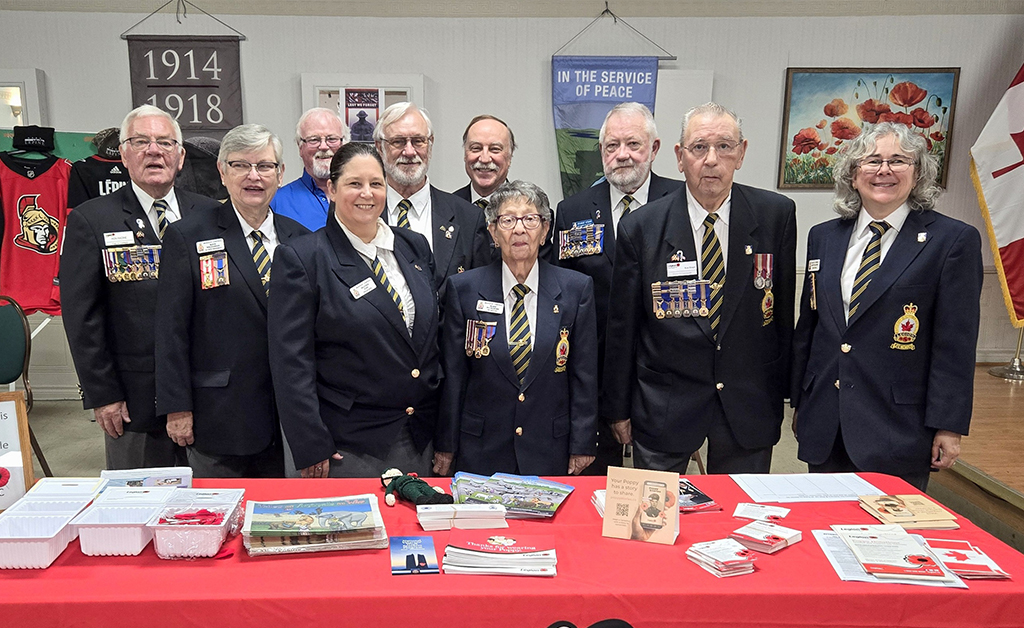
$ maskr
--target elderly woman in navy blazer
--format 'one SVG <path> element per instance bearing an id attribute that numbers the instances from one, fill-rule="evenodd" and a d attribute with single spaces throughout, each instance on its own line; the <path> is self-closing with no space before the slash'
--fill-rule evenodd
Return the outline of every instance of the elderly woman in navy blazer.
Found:
<path id="1" fill-rule="evenodd" d="M 438 311 L 432 276 L 433 260 L 426 238 L 410 230 L 390 227 L 380 219 L 387 195 L 382 161 L 371 144 L 346 144 L 332 158 L 328 192 L 335 210 L 323 229 L 279 248 L 274 262 L 269 304 L 270 361 L 276 398 L 282 425 L 296 465 L 303 477 L 373 477 L 394 466 L 408 473 L 430 474 L 439 382 Z"/>
<path id="2" fill-rule="evenodd" d="M 450 277 L 446 282 L 442 336 L 444 380 L 435 457 L 435 473 L 446 474 L 454 469 L 483 474 L 502 472 L 536 475 L 578 474 L 593 461 L 596 447 L 597 385 L 597 337 L 592 278 L 537 259 L 552 220 L 547 195 L 533 183 L 513 180 L 496 189 L 485 212 L 489 231 L 501 254 L 501 261 Z"/>
<path id="3" fill-rule="evenodd" d="M 813 472 L 871 471 L 897 475 L 924 491 L 931 468 L 949 468 L 958 456 L 961 436 L 967 434 L 971 419 L 976 345 L 979 330 L 982 265 L 980 236 L 976 228 L 938 213 L 932 209 L 941 190 L 936 184 L 937 160 L 928 150 L 925 138 L 902 124 L 882 123 L 869 127 L 848 145 L 835 164 L 836 195 L 834 205 L 840 218 L 812 227 L 808 239 L 806 276 L 795 335 L 791 402 L 796 409 L 795 430 L 800 443 L 798 455 Z"/>

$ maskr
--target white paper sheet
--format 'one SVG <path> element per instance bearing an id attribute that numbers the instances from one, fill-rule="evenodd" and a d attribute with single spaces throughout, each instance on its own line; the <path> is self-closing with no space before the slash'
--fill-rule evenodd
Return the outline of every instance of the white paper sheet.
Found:
<path id="1" fill-rule="evenodd" d="M 812 532 L 821 549 L 841 580 L 877 583 L 892 583 L 939 587 L 969 588 L 964 582 L 943 567 L 953 579 L 949 582 L 890 578 L 880 579 L 866 572 L 857 560 L 854 554 L 837 533 L 831 530 L 813 530 Z M 924 546 L 924 539 L 918 535 L 911 535 L 918 543 Z"/>
<path id="2" fill-rule="evenodd" d="M 734 474 L 730 476 L 748 495 L 752 501 L 760 503 L 765 502 L 812 502 L 857 501 L 860 495 L 881 495 L 885 494 L 871 484 L 854 473 L 841 473 L 837 474 Z"/>

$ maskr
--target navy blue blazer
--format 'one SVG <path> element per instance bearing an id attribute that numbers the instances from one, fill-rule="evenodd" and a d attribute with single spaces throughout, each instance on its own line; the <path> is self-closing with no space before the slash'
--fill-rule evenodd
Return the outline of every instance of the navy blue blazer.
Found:
<path id="1" fill-rule="evenodd" d="M 714 418 L 723 414 L 738 442 L 747 449 L 760 449 L 778 442 L 783 414 L 783 400 L 787 393 L 794 309 L 796 229 L 794 201 L 779 194 L 734 183 L 728 241 L 726 281 L 716 344 L 708 317 L 657 319 L 653 313 L 651 283 L 685 278 L 667 276 L 667 265 L 680 250 L 685 260 L 695 260 L 697 255 L 684 188 L 646 205 L 642 211 L 625 216 L 619 223 L 608 318 L 601 415 L 611 421 L 632 419 L 632 437 L 648 448 L 665 453 L 688 454 L 700 448 Z M 765 292 L 753 285 L 755 254 L 774 254 L 774 309 L 769 319 L 762 309 Z"/>
<path id="2" fill-rule="evenodd" d="M 165 429 L 165 419 L 155 413 L 154 338 L 154 323 L 156 315 L 157 279 L 125 282 L 111 282 L 106 279 L 101 256 L 106 247 L 103 233 L 130 231 L 137 245 L 159 245 L 160 241 L 131 186 L 127 184 L 113 193 L 87 201 L 69 213 L 60 267 L 62 314 L 70 348 L 83 393 L 84 408 L 90 409 L 125 400 L 131 422 L 124 423 L 125 431 L 142 432 Z M 182 218 L 197 212 L 210 212 L 221 206 L 217 201 L 176 188 L 175 195 Z M 162 259 L 165 264 L 169 253 L 162 251 Z"/>
<path id="3" fill-rule="evenodd" d="M 798 409 L 799 459 L 817 465 L 827 460 L 839 429 L 849 456 L 858 469 L 896 475 L 926 471 L 930 465 L 930 451 L 935 432 L 941 429 L 967 435 L 972 411 L 973 388 L 983 272 L 980 235 L 974 227 L 930 210 L 912 211 L 862 296 L 857 313 L 846 323 L 841 288 L 841 273 L 856 219 L 837 219 L 815 226 L 809 232 L 807 260 L 818 260 L 820 270 L 815 274 L 817 310 L 810 309 L 810 276 L 807 272 L 802 295 L 799 322 L 795 331 L 791 404 Z"/>
<path id="4" fill-rule="evenodd" d="M 207 455 L 251 455 L 265 450 L 279 434 L 271 384 L 267 340 L 267 295 L 233 206 L 228 202 L 212 211 L 195 213 L 169 226 L 165 234 L 157 300 L 156 327 L 156 403 L 158 415 L 187 411 L 193 412 L 194 447 Z M 229 285 L 203 290 L 197 243 L 221 238 L 227 254 Z M 294 220 L 275 214 L 273 220 L 279 242 L 286 243 L 310 231 Z"/>
<path id="5" fill-rule="evenodd" d="M 610 183 L 606 180 L 599 184 L 581 191 L 558 204 L 553 229 L 553 245 L 551 249 L 551 263 L 583 273 L 593 278 L 597 316 L 597 325 L 599 345 L 599 358 L 603 358 L 604 342 L 613 266 L 615 255 L 615 234 L 610 199 Z M 558 232 L 568 230 L 577 221 L 591 220 L 596 224 L 605 224 L 603 251 L 598 254 L 562 260 L 558 260 Z M 683 185 L 682 181 L 660 177 L 652 172 L 648 198 L 650 202 L 676 191 Z"/>
<path id="6" fill-rule="evenodd" d="M 402 427 L 408 423 L 417 447 L 422 450 L 433 438 L 440 376 L 438 341 L 438 307 L 432 279 L 433 261 L 425 237 L 407 229 L 395 229 L 394 253 L 416 305 L 412 337 L 395 303 L 378 283 L 333 216 L 324 229 L 276 249 L 269 319 L 270 354 L 274 384 L 281 421 L 297 468 L 304 468 L 329 458 L 338 448 L 384 458 Z M 357 298 L 352 289 L 365 282 L 375 288 Z"/>
<path id="7" fill-rule="evenodd" d="M 508 347 L 505 314 L 484 312 L 477 306 L 480 301 L 504 303 L 500 262 L 452 277 L 447 282 L 442 336 L 444 379 L 436 450 L 456 453 L 456 469 L 475 473 L 514 472 L 530 475 L 566 475 L 570 455 L 594 455 L 596 446 L 597 396 L 595 318 L 592 280 L 584 275 L 539 261 L 539 286 L 533 350 L 523 385 L 515 373 Z M 465 355 L 466 320 L 494 321 L 497 325 L 488 356 L 477 358 Z M 564 370 L 557 366 L 557 346 L 564 331 L 570 344 Z"/>
<path id="8" fill-rule="evenodd" d="M 451 193 L 451 194 L 469 202 L 472 202 L 471 183 L 461 188 L 458 189 Z"/>

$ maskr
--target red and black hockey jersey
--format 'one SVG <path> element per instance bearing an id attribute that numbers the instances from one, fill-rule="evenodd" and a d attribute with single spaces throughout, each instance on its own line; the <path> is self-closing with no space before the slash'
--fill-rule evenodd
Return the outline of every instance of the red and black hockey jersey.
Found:
<path id="1" fill-rule="evenodd" d="M 129 172 L 119 158 L 111 159 L 101 157 L 97 154 L 72 163 L 68 194 L 68 207 L 74 208 L 88 200 L 109 194 L 130 182 Z"/>

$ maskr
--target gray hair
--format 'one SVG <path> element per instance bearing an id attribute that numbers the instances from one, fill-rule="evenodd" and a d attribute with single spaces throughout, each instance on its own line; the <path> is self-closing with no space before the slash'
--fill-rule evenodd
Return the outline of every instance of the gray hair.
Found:
<path id="1" fill-rule="evenodd" d="M 350 130 L 339 113 L 335 110 L 322 107 L 317 107 L 310 109 L 303 113 L 296 125 L 295 134 L 295 140 L 297 145 L 301 145 L 302 141 L 302 128 L 305 122 L 310 118 L 316 116 L 326 116 L 335 119 L 339 122 L 341 129 L 342 143 L 348 143 L 351 138 Z"/>
<path id="2" fill-rule="evenodd" d="M 400 119 L 410 112 L 418 112 L 426 123 L 428 131 L 428 138 L 433 136 L 432 124 L 428 115 L 425 109 L 419 107 L 411 102 L 400 102 L 390 106 L 385 110 L 375 126 L 373 133 L 374 142 L 384 140 L 384 129 Z"/>
<path id="3" fill-rule="evenodd" d="M 612 108 L 606 116 L 599 132 L 599 145 L 603 146 L 605 137 L 606 128 L 609 120 L 615 115 L 630 115 L 643 117 L 651 145 L 658 137 L 657 129 L 653 115 L 649 108 L 640 103 L 634 102 L 623 102 Z"/>
<path id="4" fill-rule="evenodd" d="M 938 172 L 938 158 L 928 152 L 926 139 L 902 123 L 882 122 L 871 126 L 867 126 L 861 134 L 846 144 L 839 154 L 833 168 L 833 176 L 835 184 L 834 210 L 843 218 L 854 218 L 862 207 L 861 195 L 853 188 L 853 182 L 860 160 L 874 152 L 878 140 L 887 136 L 895 136 L 901 149 L 914 159 L 916 182 L 906 202 L 911 210 L 920 211 L 933 208 L 936 200 L 943 190 L 936 183 Z"/>
<path id="5" fill-rule="evenodd" d="M 264 126 L 257 124 L 244 124 L 236 127 L 227 132 L 221 142 L 218 157 L 219 163 L 226 164 L 228 156 L 233 153 L 242 153 L 255 152 L 263 149 L 269 145 L 273 147 L 275 158 L 279 165 L 283 163 L 282 150 L 282 144 L 277 136 Z"/>
<path id="6" fill-rule="evenodd" d="M 540 187 L 533 183 L 521 180 L 516 180 L 505 182 L 492 193 L 489 203 L 484 211 L 485 219 L 488 224 L 494 224 L 501 208 L 504 204 L 516 200 L 521 199 L 534 206 L 545 222 L 550 222 L 552 218 L 552 213 L 547 195 Z"/>
<path id="7" fill-rule="evenodd" d="M 694 117 L 705 115 L 710 115 L 714 117 L 728 116 L 734 121 L 739 132 L 739 141 L 744 142 L 742 126 L 742 122 L 738 115 L 733 111 L 714 102 L 709 102 L 689 109 L 685 114 L 682 121 L 679 145 L 684 144 L 687 129 L 690 122 Z"/>
<path id="8" fill-rule="evenodd" d="M 178 142 L 179 146 L 183 143 L 182 131 L 178 122 L 166 112 L 152 105 L 144 104 L 134 109 L 127 114 L 121 125 L 119 139 L 121 143 L 127 140 L 130 126 L 136 119 L 147 117 L 161 117 L 169 121 L 173 128 L 176 141 Z"/>

